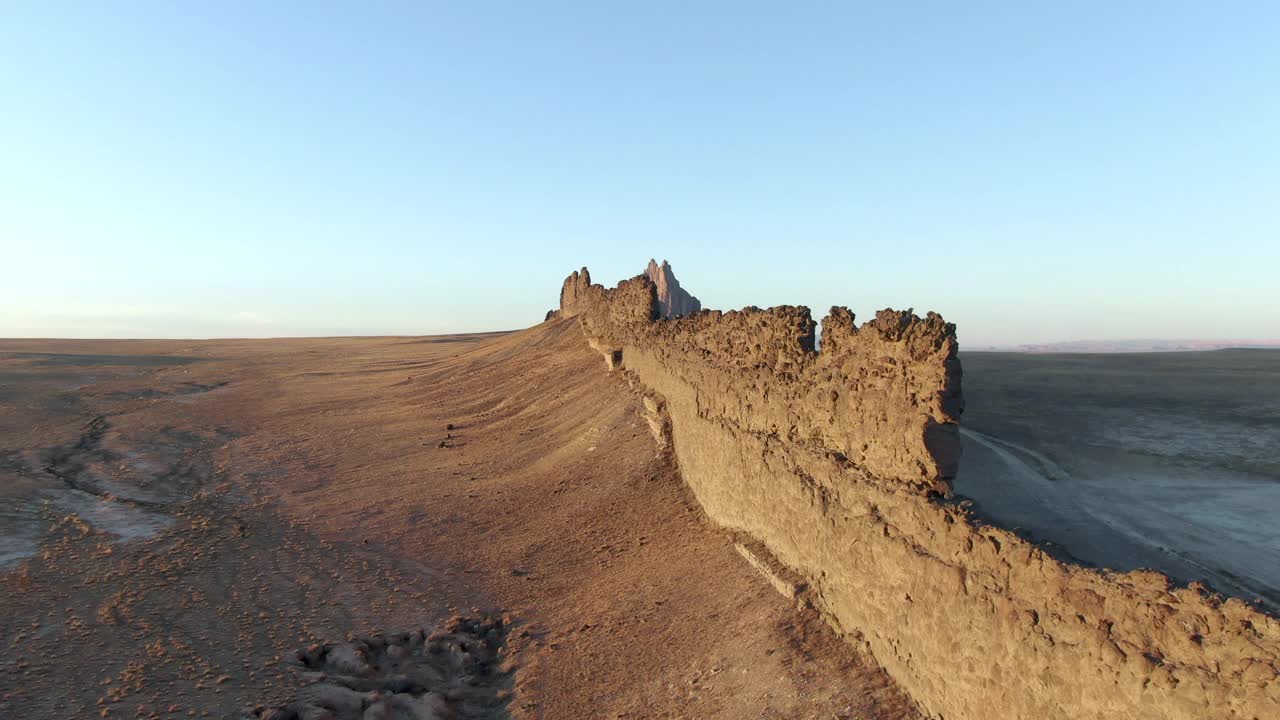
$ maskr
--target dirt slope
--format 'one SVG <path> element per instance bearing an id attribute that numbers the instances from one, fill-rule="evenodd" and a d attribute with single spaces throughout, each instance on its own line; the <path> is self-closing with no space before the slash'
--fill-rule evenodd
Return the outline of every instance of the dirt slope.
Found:
<path id="1" fill-rule="evenodd" d="M 0 716 L 69 717 L 102 712 L 121 717 L 237 716 L 244 707 L 285 703 L 301 680 L 287 661 L 296 648 L 357 633 L 430 627 L 473 607 L 506 617 L 503 679 L 492 690 L 513 717 L 914 718 L 910 704 L 877 669 L 813 619 L 799 614 L 740 558 L 729 539 L 708 525 L 646 427 L 637 398 L 620 375 L 607 373 L 572 319 L 506 335 L 208 342 L 0 341 L 0 478 L 12 506 L 29 510 L 0 517 L 2 533 L 31 532 L 43 555 L 7 567 L 6 585 L 21 590 L 0 599 L 0 631 L 9 651 L 0 668 Z M 151 513 L 164 521 L 157 535 L 123 544 L 102 531 L 130 513 Z"/>

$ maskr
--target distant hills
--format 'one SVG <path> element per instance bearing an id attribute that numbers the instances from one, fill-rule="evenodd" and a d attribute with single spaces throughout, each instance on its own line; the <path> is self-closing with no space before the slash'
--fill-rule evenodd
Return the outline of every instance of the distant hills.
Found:
<path id="1" fill-rule="evenodd" d="M 1118 353 L 1207 351 L 1233 348 L 1280 349 L 1280 339 L 1231 339 L 1221 340 L 1187 339 L 1168 340 L 1154 339 L 1128 339 L 1124 340 L 1086 340 L 1006 346 L 965 347 L 966 351 L 989 351 L 1035 353 Z"/>

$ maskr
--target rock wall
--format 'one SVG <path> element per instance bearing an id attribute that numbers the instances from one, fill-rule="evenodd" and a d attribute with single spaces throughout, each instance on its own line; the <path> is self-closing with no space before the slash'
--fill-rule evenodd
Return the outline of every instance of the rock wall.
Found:
<path id="1" fill-rule="evenodd" d="M 585 269 L 565 280 L 560 315 L 578 317 L 589 342 L 604 354 L 611 368 L 626 368 L 646 389 L 650 425 L 668 437 L 682 475 L 711 519 L 745 539 L 796 581 L 797 597 L 818 607 L 837 629 L 865 645 L 931 717 L 951 719 L 1032 718 L 1268 719 L 1280 717 L 1280 624 L 1236 599 L 1223 600 L 1196 586 L 1173 589 L 1165 576 L 1150 572 L 1110 573 L 1062 563 L 1008 531 L 979 524 L 964 508 L 946 500 L 958 459 L 957 424 L 962 404 L 954 327 L 931 312 L 926 318 L 887 309 L 859 328 L 848 310 L 836 307 L 823 322 L 823 352 L 813 352 L 814 324 L 805 307 L 699 313 L 675 320 L 660 320 L 655 286 L 643 275 L 611 289 L 592 284 Z"/>

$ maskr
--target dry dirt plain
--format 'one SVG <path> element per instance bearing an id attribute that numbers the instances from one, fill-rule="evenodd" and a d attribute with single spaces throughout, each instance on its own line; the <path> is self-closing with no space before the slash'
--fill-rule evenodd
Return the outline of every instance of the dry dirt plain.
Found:
<path id="1" fill-rule="evenodd" d="M 620 374 L 608 373 L 573 321 L 559 321 L 515 333 L 459 336 L 197 341 L 0 340 L 0 637 L 0 718 L 305 717 L 296 701 L 328 697 L 333 717 L 698 718 L 915 718 L 913 706 L 874 664 L 779 595 L 736 553 L 730 539 L 709 525 L 645 426 L 636 397 Z"/>

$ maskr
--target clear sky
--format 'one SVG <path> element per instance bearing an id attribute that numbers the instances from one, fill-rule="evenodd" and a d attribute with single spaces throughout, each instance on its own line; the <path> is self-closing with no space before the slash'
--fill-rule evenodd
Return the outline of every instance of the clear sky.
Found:
<path id="1" fill-rule="evenodd" d="M 1272 2 L 572 2 L 42 2 L 0 4 L 0 336 L 175 337 L 420 333 L 516 328 L 540 321 L 568 271 L 583 265 L 608 284 L 640 272 L 650 257 L 670 259 L 682 283 L 713 308 L 805 303 L 820 317 L 831 304 L 849 305 L 862 318 L 885 306 L 940 310 L 969 346 L 1093 338 L 1280 338 L 1280 3 Z"/>

